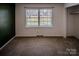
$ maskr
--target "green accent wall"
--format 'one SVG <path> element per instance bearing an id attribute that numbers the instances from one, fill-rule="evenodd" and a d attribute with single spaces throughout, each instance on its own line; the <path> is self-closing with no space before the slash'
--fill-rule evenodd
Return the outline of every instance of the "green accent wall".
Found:
<path id="1" fill-rule="evenodd" d="M 9 4 L 5 3 L 6 4 L 0 4 L 0 47 L 1 47 L 7 42 L 14 36 L 15 36 L 15 4 L 11 3 L 13 4 Z"/>

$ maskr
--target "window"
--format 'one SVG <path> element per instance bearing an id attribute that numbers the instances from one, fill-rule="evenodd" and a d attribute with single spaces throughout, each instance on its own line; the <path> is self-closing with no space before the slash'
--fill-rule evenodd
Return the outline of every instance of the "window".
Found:
<path id="1" fill-rule="evenodd" d="M 30 9 L 26 9 L 26 27 L 51 27 L 52 25 L 52 9 L 50 8 L 46 8 L 34 9 L 28 8 Z"/>

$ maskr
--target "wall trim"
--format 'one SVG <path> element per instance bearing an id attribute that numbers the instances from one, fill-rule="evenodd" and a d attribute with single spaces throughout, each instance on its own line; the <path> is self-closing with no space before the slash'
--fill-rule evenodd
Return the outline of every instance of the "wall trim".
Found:
<path id="1" fill-rule="evenodd" d="M 15 36 L 13 37 L 1 47 L 0 50 L 1 50 L 8 44 L 17 36 Z"/>
<path id="2" fill-rule="evenodd" d="M 65 38 L 72 38 L 79 39 L 77 37 L 73 36 L 68 36 Z"/>
<path id="3" fill-rule="evenodd" d="M 41 37 L 46 37 L 57 38 L 64 38 L 64 36 L 42 36 L 38 35 L 40 36 L 36 35 L 38 36 L 16 36 L 16 38 L 30 38 Z"/>

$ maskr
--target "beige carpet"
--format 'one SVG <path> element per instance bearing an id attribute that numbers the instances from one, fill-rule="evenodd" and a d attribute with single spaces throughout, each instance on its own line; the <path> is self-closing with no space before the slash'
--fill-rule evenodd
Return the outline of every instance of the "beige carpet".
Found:
<path id="1" fill-rule="evenodd" d="M 5 56 L 64 56 L 75 55 L 79 55 L 79 40 L 74 38 L 66 38 L 68 39 L 60 38 L 46 37 L 33 37 L 29 38 L 16 38 L 9 43 L 4 49 L 0 51 L 0 55 Z"/>

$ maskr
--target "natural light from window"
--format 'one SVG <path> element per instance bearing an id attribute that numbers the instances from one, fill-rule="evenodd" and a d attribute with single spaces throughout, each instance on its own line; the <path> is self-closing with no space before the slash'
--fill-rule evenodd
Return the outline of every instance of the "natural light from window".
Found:
<path id="1" fill-rule="evenodd" d="M 52 27 L 52 8 L 44 8 L 36 9 L 32 8 L 34 9 L 30 8 L 28 9 L 26 9 L 26 27 Z"/>

